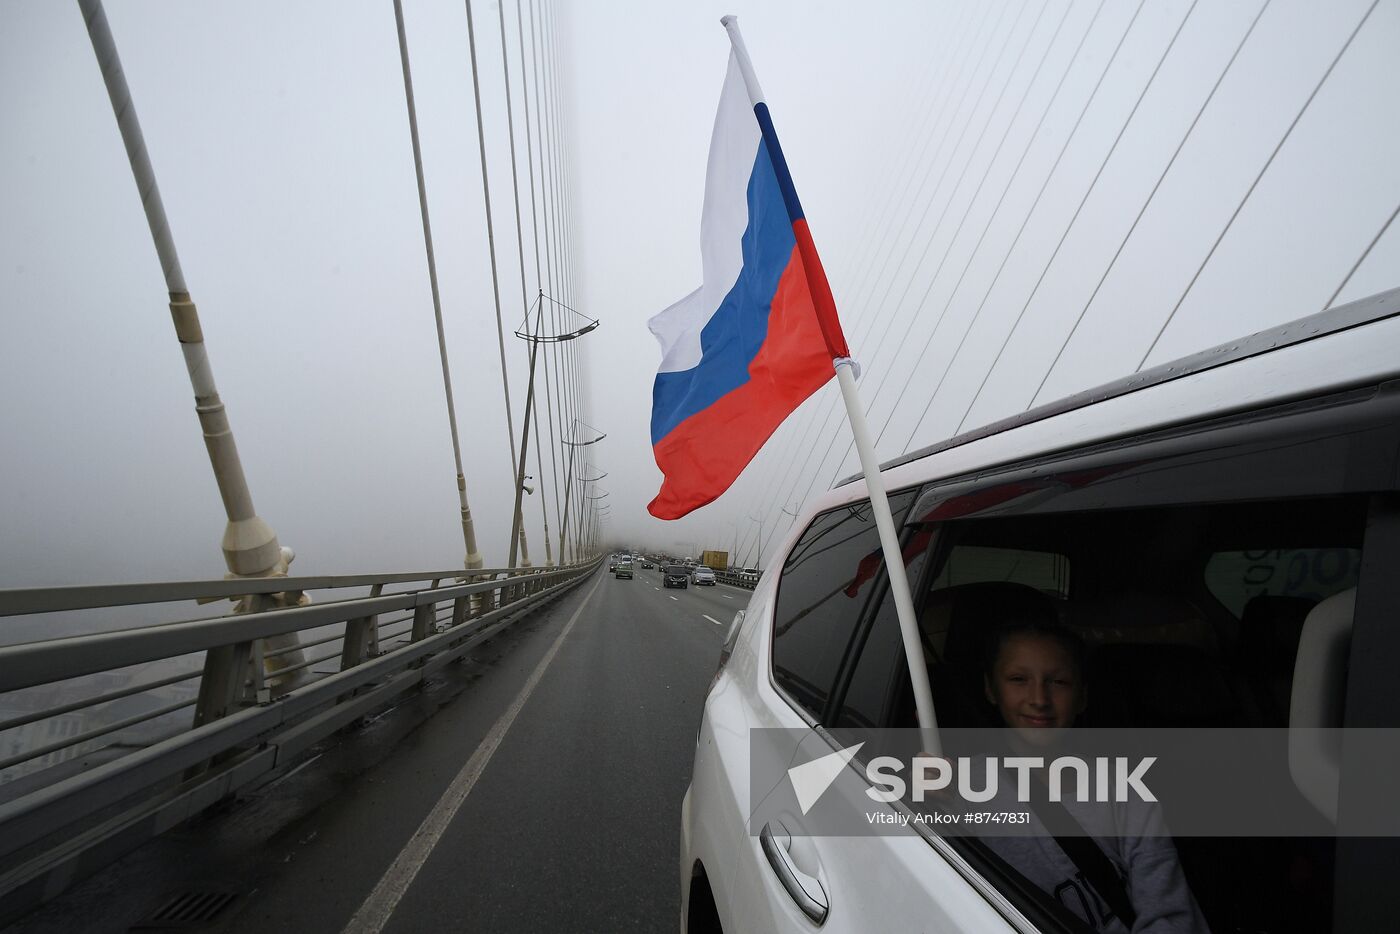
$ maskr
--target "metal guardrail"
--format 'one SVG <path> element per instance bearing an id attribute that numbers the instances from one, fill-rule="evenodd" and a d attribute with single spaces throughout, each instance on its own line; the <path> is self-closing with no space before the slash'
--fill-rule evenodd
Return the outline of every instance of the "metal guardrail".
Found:
<path id="1" fill-rule="evenodd" d="M 755 576 L 742 575 L 724 571 L 715 571 L 715 577 L 718 582 L 750 590 L 753 590 L 758 582 L 759 577 Z"/>
<path id="2" fill-rule="evenodd" d="M 100 864 L 196 813 L 414 686 L 529 610 L 573 587 L 598 567 L 596 560 L 564 568 L 456 570 L 379 575 L 222 580 L 0 591 L 0 617 L 185 602 L 240 601 L 234 613 L 0 646 L 0 741 L 0 787 L 0 927 L 52 894 L 52 881 Z M 179 665 L 190 667 L 139 680 L 132 666 Z M 306 591 L 324 591 L 321 603 L 297 605 Z M 145 730 L 136 742 L 122 737 Z M 49 693 L 35 704 L 33 692 Z"/>

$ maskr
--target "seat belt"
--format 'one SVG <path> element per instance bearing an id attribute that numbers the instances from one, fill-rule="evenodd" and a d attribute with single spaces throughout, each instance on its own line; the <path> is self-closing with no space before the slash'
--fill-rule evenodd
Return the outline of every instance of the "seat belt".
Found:
<path id="1" fill-rule="evenodd" d="M 1032 794 L 1029 803 L 1059 847 L 1114 914 L 1130 931 L 1138 918 L 1123 881 L 1109 858 L 1097 843 L 1061 803 Z"/>

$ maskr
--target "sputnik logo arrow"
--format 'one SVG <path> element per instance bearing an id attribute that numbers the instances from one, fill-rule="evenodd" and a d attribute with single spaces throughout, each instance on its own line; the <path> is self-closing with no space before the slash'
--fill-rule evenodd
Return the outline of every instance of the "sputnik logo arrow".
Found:
<path id="1" fill-rule="evenodd" d="M 804 817 L 827 790 L 865 743 L 863 742 L 834 752 L 788 770 L 789 777 L 794 789 L 800 808 Z"/>

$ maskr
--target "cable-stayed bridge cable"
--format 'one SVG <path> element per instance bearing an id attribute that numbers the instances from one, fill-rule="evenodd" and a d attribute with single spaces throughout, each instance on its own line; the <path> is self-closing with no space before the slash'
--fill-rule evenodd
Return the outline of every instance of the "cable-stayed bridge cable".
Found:
<path id="1" fill-rule="evenodd" d="M 793 457 L 787 469 L 778 481 L 778 488 L 786 485 L 791 477 L 793 485 L 781 499 L 785 502 L 791 498 L 792 491 L 805 473 L 814 448 L 806 442 L 812 429 L 820 426 L 819 437 L 832 431 L 831 419 L 841 411 L 839 398 L 832 401 L 824 411 L 818 406 L 814 408 L 814 416 L 795 447 Z M 969 71 L 957 103 L 953 109 L 953 117 L 940 138 L 939 147 L 917 189 L 921 192 L 925 183 L 938 163 L 938 156 L 951 133 L 952 127 L 956 122 L 985 62 L 1010 4 L 1003 4 L 1002 15 L 998 17 L 991 30 L 987 33 L 985 42 L 973 68 Z M 868 334 L 873 328 L 884 312 L 882 308 L 877 308 L 876 312 L 861 322 L 860 331 L 856 336 L 855 346 L 859 346 L 863 334 Z M 883 250 L 884 261 L 879 268 L 873 281 L 878 283 L 888 265 L 891 250 Z M 978 108 L 980 98 L 968 113 L 967 122 L 964 126 L 959 139 L 959 145 Z M 914 211 L 912 202 L 894 237 L 900 237 L 903 233 L 904 228 Z M 1014 31 L 1014 25 L 1007 32 L 1002 44 L 1003 52 Z M 758 508 L 764 508 L 764 504 L 773 502 L 773 497 L 765 496 L 758 504 Z M 996 67 L 994 63 L 983 85 L 983 91 Z M 958 146 L 955 143 L 954 150 L 949 153 L 949 166 Z M 804 455 L 800 467 L 796 465 L 798 457 Z M 796 476 L 792 474 L 796 466 Z"/>
<path id="2" fill-rule="evenodd" d="M 887 245 L 894 237 L 895 225 L 890 222 L 901 204 L 906 205 L 904 224 L 912 211 L 912 201 L 907 197 L 914 177 L 914 167 L 932 161 L 926 158 L 935 138 L 942 139 L 936 131 L 957 88 L 953 82 L 940 81 L 948 87 L 939 106 L 929 109 L 924 125 L 927 135 L 922 130 L 915 138 L 923 138 L 915 156 L 908 164 L 908 176 L 901 187 L 891 183 L 888 209 L 881 214 L 880 223 L 876 229 L 883 232 L 879 239 L 871 238 L 879 247 L 872 246 L 859 274 L 852 274 L 848 280 L 849 285 L 841 290 L 843 295 L 859 296 L 865 288 L 876 259 L 889 251 Z M 786 477 L 801 451 L 806 450 L 806 441 L 819 419 L 825 418 L 829 411 L 817 403 L 806 405 L 802 413 L 800 427 L 796 422 L 786 431 L 780 464 L 770 471 L 762 493 L 755 501 L 755 505 L 767 502 L 774 482 Z M 942 77 L 946 79 L 952 73 L 961 73 L 976 44 L 976 38 L 990 18 L 991 5 L 984 5 L 982 18 L 976 29 L 968 30 L 958 50 L 948 58 Z M 856 346 L 873 326 L 873 322 L 879 315 L 878 307 L 874 314 L 858 318 L 853 336 Z M 860 298 L 847 300 L 843 297 L 839 305 L 845 308 L 860 307 Z"/>
<path id="3" fill-rule="evenodd" d="M 477 547 L 473 521 L 467 499 L 443 321 L 419 139 L 410 65 L 401 0 L 394 0 L 394 8 L 415 168 L 418 194 L 440 357 L 451 439 L 456 470 L 456 478 L 466 554 L 465 566 L 469 569 L 483 567 L 482 558 Z"/>
<path id="4" fill-rule="evenodd" d="M 495 248 L 493 216 L 489 187 L 488 163 L 484 131 L 484 117 L 482 111 L 471 0 L 464 0 L 468 27 L 469 51 L 477 133 L 479 150 L 489 259 L 490 263 L 494 306 L 498 337 L 499 355 L 510 452 L 511 474 L 516 477 L 518 469 L 515 447 L 513 415 L 510 398 L 508 371 L 505 353 L 504 328 L 501 311 L 499 281 Z"/>
<path id="5" fill-rule="evenodd" d="M 1000 196 L 990 212 L 981 233 L 976 241 L 939 317 L 940 321 L 947 311 L 979 253 L 980 249 L 1017 177 L 1071 69 L 1075 59 L 1103 7 L 1103 0 L 1099 6 L 1080 40 L 1079 45 L 1069 59 L 1060 80 L 1042 112 L 1041 117 L 1027 139 L 1027 143 L 1001 191 Z M 1026 87 L 991 157 L 959 223 L 957 230 L 961 230 L 976 203 L 981 191 L 1000 157 L 1001 150 L 1013 129 L 1030 94 L 1039 81 L 1040 75 L 1053 50 L 1073 7 L 1073 2 L 1066 4 L 1064 12 L 1048 42 L 1031 78 Z M 873 393 L 868 396 L 866 411 L 867 417 L 872 412 L 876 400 L 880 395 L 891 368 L 887 368 Z M 842 468 L 854 445 L 852 440 L 836 463 L 836 471 L 827 485 L 835 484 L 841 473 Z M 930 282 L 931 286 L 952 250 L 958 235 L 956 231 L 941 261 Z M 896 307 L 904 301 L 902 296 Z M 885 340 L 882 335 L 881 346 Z M 919 307 L 924 303 L 922 298 Z"/>
<path id="6" fill-rule="evenodd" d="M 530 199 L 530 209 L 536 289 L 540 297 L 544 296 L 541 272 L 539 232 L 534 166 L 533 131 L 531 123 L 529 73 L 525 51 L 524 29 L 521 0 L 515 0 L 518 46 L 521 68 L 522 104 L 524 108 L 524 124 L 526 136 L 526 152 Z M 558 453 L 554 436 L 553 402 L 548 385 L 548 360 L 546 356 L 543 376 L 546 386 L 546 414 L 549 420 L 550 454 L 556 521 L 560 516 Z M 547 508 L 548 499 L 544 491 L 544 480 L 539 419 L 535 420 L 537 458 L 537 471 L 540 476 L 540 496 L 547 556 L 552 550 Z M 517 207 L 517 229 L 519 224 Z M 504 10 L 501 18 L 504 23 Z"/>
<path id="7" fill-rule="evenodd" d="M 1028 211 L 1008 251 L 1008 258 L 1017 246 L 1058 168 L 1104 84 L 1108 75 L 1119 56 L 1127 38 L 1141 13 L 1145 0 L 1139 0 L 1132 16 L 1118 40 L 1099 77 L 1068 134 L 1035 199 Z M 888 427 L 894 414 L 893 409 L 882 425 L 880 436 Z M 931 332 L 916 360 L 925 354 L 933 336 Z M 913 438 L 912 434 L 901 451 L 906 451 Z"/>
<path id="8" fill-rule="evenodd" d="M 1109 262 L 1056 354 L 1032 397 L 1032 405 L 1084 318 L 1160 188 L 1225 79 L 1272 0 L 1264 0 L 1188 126 Z M 1018 316 L 967 408 L 954 434 L 960 432 L 997 365 L 1020 320 Z"/>
<path id="9" fill-rule="evenodd" d="M 503 81 L 505 96 L 513 202 L 522 309 L 528 322 L 530 304 L 528 300 L 519 185 L 507 38 L 505 8 L 502 1 L 499 18 Z M 517 486 L 523 487 L 523 478 L 528 457 L 529 427 L 533 386 L 527 386 L 527 405 L 522 427 L 521 456 L 515 472 Z M 518 527 L 522 562 L 528 562 L 528 548 L 523 515 L 515 515 L 511 521 Z M 529 377 L 533 381 L 538 351 L 534 340 L 527 342 L 526 353 L 530 360 Z M 516 544 L 512 541 L 508 566 L 514 567 Z M 521 490 L 517 489 L 514 496 L 515 503 L 521 503 Z M 537 327 L 533 333 L 537 339 L 543 332 Z M 542 489 L 543 478 L 538 482 Z M 523 512 L 523 505 L 516 511 Z"/>
<path id="10" fill-rule="evenodd" d="M 1310 105 L 1375 9 L 1380 0 L 1373 0 L 1303 104 L 1268 157 L 1215 240 L 1183 292 L 1138 363 L 1135 372 L 1140 371 L 1194 286 L 1238 216 Z"/>
<path id="11" fill-rule="evenodd" d="M 1349 271 L 1321 309 L 1325 311 L 1333 305 L 1342 291 L 1351 280 L 1362 264 L 1392 225 L 1400 211 L 1400 205 L 1397 206 L 1352 266 Z"/>
<path id="12" fill-rule="evenodd" d="M 1027 7 L 1023 4 L 1015 20 L 1007 31 L 999 49 L 978 89 L 976 99 L 967 114 L 967 118 L 959 132 L 957 141 L 950 152 L 949 159 L 941 173 L 932 198 L 926 204 L 925 210 L 919 221 L 919 226 L 921 226 L 937 196 L 938 191 L 942 189 L 943 181 L 956 159 L 957 154 L 961 149 L 969 131 L 973 125 L 976 117 L 982 108 L 982 103 L 992 82 L 992 78 L 996 75 L 1005 52 L 1017 30 L 1024 15 Z M 821 475 L 822 467 L 830 453 L 840 433 L 839 429 L 840 421 L 839 415 L 843 410 L 842 406 L 836 405 L 831 408 L 821 422 L 823 432 L 828 438 L 828 442 L 821 455 L 814 466 L 814 472 L 807 488 L 809 492 L 816 476 Z M 800 468 L 793 480 L 793 484 L 782 498 L 785 503 L 790 499 L 806 473 L 808 465 L 812 463 L 811 458 L 817 447 L 813 446 L 809 448 Z M 976 82 L 976 74 L 980 69 L 982 60 L 986 58 L 986 51 L 990 50 L 990 42 L 984 51 L 964 92 L 957 109 L 960 111 L 969 91 Z M 1000 100 L 1000 94 L 988 113 L 988 124 L 992 114 Z M 1008 75 L 1013 74 L 1020 63 L 1019 59 L 1009 68 Z M 870 371 L 870 365 L 874 358 L 867 357 L 866 373 Z M 968 162 L 964 164 L 970 164 L 972 152 L 968 152 Z M 833 415 L 837 416 L 835 425 L 831 424 Z M 950 204 L 955 190 L 949 193 Z M 1025 45 L 1019 54 L 1024 55 Z M 930 241 L 936 231 L 930 235 Z M 975 150 L 977 143 L 974 143 L 973 150 Z M 998 27 L 1002 21 L 998 20 Z M 941 222 L 943 214 L 939 216 Z M 994 28 L 993 35 L 997 34 Z"/>
<path id="13" fill-rule="evenodd" d="M 883 222 L 894 209 L 898 187 L 892 183 L 885 186 L 884 199 L 878 211 L 872 202 L 867 202 L 856 240 L 858 252 L 854 255 L 842 254 L 840 269 L 833 269 L 839 281 L 853 282 L 859 278 L 856 270 L 863 270 L 876 254 L 876 234 L 889 226 Z M 891 148 L 900 154 L 896 165 L 891 165 L 887 173 L 877 171 L 876 175 L 891 179 L 913 178 L 912 167 L 921 159 L 919 142 L 926 132 L 931 132 L 935 124 L 934 111 L 931 107 L 922 120 L 901 144 Z M 944 87 L 945 79 L 952 68 L 952 57 L 930 55 L 926 73 L 911 85 L 917 87 Z M 960 5 L 958 26 L 962 24 L 962 17 L 972 5 Z M 935 79 L 934 72 L 941 64 L 942 74 Z M 906 125 L 912 128 L 916 125 L 910 120 Z M 956 35 L 959 31 L 955 26 L 952 33 Z"/>
<path id="14" fill-rule="evenodd" d="M 1029 308 L 1089 200 L 1130 125 L 1156 80 L 1196 7 L 1198 0 L 1192 1 L 1139 93 L 1069 220 L 1023 305 L 1021 316 Z M 918 419 L 905 445 L 905 451 L 921 426 L 959 355 L 977 319 L 976 313 L 970 322 Z"/>

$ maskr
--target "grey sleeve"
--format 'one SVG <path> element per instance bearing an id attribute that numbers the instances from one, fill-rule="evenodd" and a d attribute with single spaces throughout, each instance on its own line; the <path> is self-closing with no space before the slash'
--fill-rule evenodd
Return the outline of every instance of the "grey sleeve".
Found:
<path id="1" fill-rule="evenodd" d="M 1208 934 L 1209 929 L 1185 878 L 1175 847 L 1169 836 L 1126 838 L 1119 841 L 1126 866 L 1130 899 L 1137 914 L 1132 934 Z"/>

